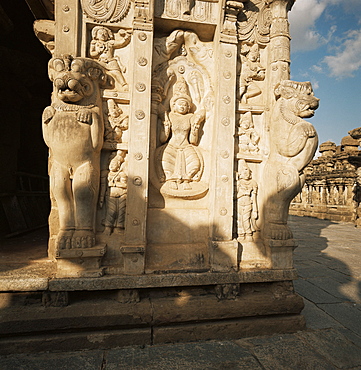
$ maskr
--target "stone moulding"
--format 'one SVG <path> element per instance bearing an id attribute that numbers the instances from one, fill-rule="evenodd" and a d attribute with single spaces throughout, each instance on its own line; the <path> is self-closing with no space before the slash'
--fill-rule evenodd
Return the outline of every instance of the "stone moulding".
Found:
<path id="1" fill-rule="evenodd" d="M 2 292 L 15 291 L 83 291 L 81 290 L 89 291 L 112 290 L 123 289 L 164 288 L 182 286 L 201 286 L 221 284 L 237 284 L 250 283 L 271 282 L 295 280 L 298 272 L 294 269 L 284 270 L 261 270 L 255 271 L 250 269 L 245 271 L 233 272 L 201 273 L 178 273 L 142 275 L 132 276 L 104 276 L 100 279 L 96 277 L 82 277 L 60 278 L 45 277 L 33 278 L 35 277 L 16 278 L 4 277 L 0 278 Z"/>

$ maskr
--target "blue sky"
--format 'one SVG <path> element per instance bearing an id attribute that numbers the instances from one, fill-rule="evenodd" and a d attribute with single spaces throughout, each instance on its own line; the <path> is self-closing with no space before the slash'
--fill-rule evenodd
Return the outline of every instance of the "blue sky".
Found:
<path id="1" fill-rule="evenodd" d="M 330 140 L 339 145 L 342 137 L 346 136 L 349 130 L 361 126 L 361 0 L 296 0 L 295 4 L 289 14 L 289 18 L 291 29 L 291 79 L 298 81 L 311 81 L 316 97 L 320 98 L 320 107 L 316 110 L 315 116 L 309 120 L 315 127 L 319 135 L 320 143 Z"/>

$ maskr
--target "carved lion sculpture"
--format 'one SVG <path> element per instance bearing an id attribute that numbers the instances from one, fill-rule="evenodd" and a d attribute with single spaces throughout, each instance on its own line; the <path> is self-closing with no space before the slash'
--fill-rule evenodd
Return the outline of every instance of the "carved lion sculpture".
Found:
<path id="1" fill-rule="evenodd" d="M 62 58 L 52 58 L 49 62 L 49 76 L 53 84 L 52 105 L 45 108 L 42 118 L 44 140 L 50 150 L 50 188 L 58 206 L 59 222 L 59 231 L 57 235 L 56 244 L 56 249 L 81 248 L 91 247 L 95 245 L 94 220 L 99 187 L 100 153 L 103 144 L 104 126 L 102 115 L 100 111 L 101 104 L 100 87 L 109 83 L 108 78 L 97 62 L 84 58 L 73 58 L 69 55 Z"/>
<path id="2" fill-rule="evenodd" d="M 303 170 L 312 159 L 317 148 L 318 142 L 317 134 L 312 124 L 302 119 L 312 117 L 319 104 L 319 100 L 314 95 L 310 82 L 296 82 L 288 80 L 283 80 L 274 88 L 277 101 L 274 107 L 270 131 L 271 139 L 270 156 L 265 168 L 265 184 L 267 184 L 265 204 L 265 237 L 273 239 L 292 239 L 292 234 L 287 225 L 288 211 L 290 202 L 302 188 L 305 180 Z"/>

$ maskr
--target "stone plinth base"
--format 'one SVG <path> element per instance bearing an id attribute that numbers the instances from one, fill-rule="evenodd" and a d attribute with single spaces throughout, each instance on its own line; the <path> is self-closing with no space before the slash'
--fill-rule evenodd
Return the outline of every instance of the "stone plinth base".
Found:
<path id="1" fill-rule="evenodd" d="M 104 269 L 101 265 L 101 261 L 106 251 L 106 244 L 101 244 L 91 248 L 85 248 L 67 249 L 59 250 L 57 253 L 57 269 L 56 276 L 57 278 L 78 277 L 99 277 L 104 275 Z"/>
<path id="2" fill-rule="evenodd" d="M 0 339 L 0 354 L 57 350 L 73 350 L 118 347 L 116 346 L 145 345 L 215 339 L 230 339 L 275 333 L 287 333 L 302 330 L 306 326 L 300 313 L 303 308 L 302 298 L 295 293 L 291 281 L 278 281 L 280 282 L 260 283 L 228 284 L 204 286 L 168 288 L 159 289 L 155 288 L 134 289 L 134 292 L 128 290 L 122 295 L 122 290 L 104 291 L 78 291 L 68 292 L 69 305 L 61 307 L 54 306 L 44 307 L 36 299 L 36 293 L 32 293 L 31 304 L 21 305 L 12 297 L 13 304 L 3 309 L 0 331 L 3 335 Z"/>
<path id="3" fill-rule="evenodd" d="M 266 239 L 265 243 L 271 250 L 270 257 L 272 269 L 289 269 L 293 268 L 293 252 L 297 245 L 294 239 L 278 240 L 270 239 Z"/>

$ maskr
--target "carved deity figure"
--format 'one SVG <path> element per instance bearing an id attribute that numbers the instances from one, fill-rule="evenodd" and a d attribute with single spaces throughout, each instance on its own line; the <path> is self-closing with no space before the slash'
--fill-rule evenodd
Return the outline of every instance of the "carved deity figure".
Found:
<path id="1" fill-rule="evenodd" d="M 124 229 L 127 192 L 127 182 L 128 178 L 127 163 L 125 157 L 127 152 L 123 150 L 118 150 L 115 155 L 110 161 L 109 168 L 109 172 L 107 177 L 108 189 L 106 195 L 106 215 L 103 223 L 105 227 L 104 232 L 106 235 L 110 235 L 115 229 Z M 102 205 L 103 200 L 100 201 Z"/>
<path id="2" fill-rule="evenodd" d="M 240 160 L 240 165 L 237 183 L 237 231 L 239 240 L 252 241 L 254 232 L 257 231 L 256 221 L 258 218 L 258 209 L 257 198 L 258 186 L 255 180 L 252 179 L 252 173 L 245 160 Z"/>
<path id="3" fill-rule="evenodd" d="M 107 141 L 111 141 L 119 143 L 123 142 L 122 141 L 123 130 L 124 131 L 128 129 L 129 116 L 124 114 L 123 111 L 116 102 L 112 99 L 108 99 L 107 103 L 108 109 L 108 123 L 105 128 L 105 138 Z"/>
<path id="4" fill-rule="evenodd" d="M 270 156 L 265 167 L 265 183 L 267 183 L 268 200 L 266 212 L 266 237 L 273 239 L 292 239 L 292 234 L 287 225 L 288 210 L 290 202 L 301 189 L 305 181 L 304 169 L 312 159 L 317 148 L 318 142 L 317 134 L 312 124 L 303 119 L 312 117 L 319 104 L 319 100 L 314 95 L 310 82 L 296 82 L 288 80 L 283 80 L 275 87 L 276 103 L 272 117 L 271 134 L 272 139 L 271 143 L 272 147 Z"/>
<path id="5" fill-rule="evenodd" d="M 94 223 L 96 204 L 98 196 L 100 169 L 100 151 L 103 145 L 104 125 L 99 107 L 101 106 L 100 85 L 106 87 L 107 77 L 99 64 L 89 59 L 66 56 L 62 58 L 52 58 L 49 63 L 49 76 L 53 84 L 52 104 L 45 109 L 42 116 L 44 140 L 50 150 L 50 187 L 57 204 L 59 216 L 59 230 L 56 241 L 56 249 L 80 248 L 93 247 L 95 243 Z"/>
<path id="6" fill-rule="evenodd" d="M 241 69 L 239 87 L 239 96 L 242 103 L 247 103 L 249 98 L 251 98 L 261 94 L 261 90 L 254 81 L 263 81 L 265 78 L 265 69 L 260 63 L 260 55 L 258 43 L 251 46 L 247 44 L 242 44 L 240 55 L 241 59 Z"/>
<path id="7" fill-rule="evenodd" d="M 258 143 L 260 139 L 259 135 L 254 128 L 251 112 L 247 112 L 241 117 L 239 124 L 239 133 L 238 131 L 239 139 L 239 149 L 241 153 L 255 153 L 259 152 Z"/>
<path id="8" fill-rule="evenodd" d="M 123 29 L 118 30 L 118 35 L 119 41 L 116 40 L 113 33 L 109 28 L 102 26 L 97 26 L 92 29 L 92 39 L 90 43 L 90 48 L 89 52 L 91 57 L 96 60 L 107 69 L 115 80 L 115 89 L 121 91 L 128 91 L 128 85 L 124 77 L 124 73 L 126 72 L 126 68 L 122 63 L 119 58 L 114 55 L 114 50 L 120 48 L 127 46 L 130 42 L 131 34 Z"/>
<path id="9" fill-rule="evenodd" d="M 198 180 L 197 176 L 201 170 L 202 162 L 202 157 L 197 148 L 199 137 L 199 132 L 205 119 L 205 112 L 203 108 L 199 109 L 194 113 L 191 112 L 193 106 L 191 97 L 188 90 L 188 86 L 183 77 L 180 77 L 174 86 L 174 94 L 170 101 L 170 112 L 165 111 L 163 107 L 162 124 L 160 134 L 160 142 L 165 144 L 158 148 L 156 154 L 158 161 L 158 171 L 161 182 L 169 182 L 171 188 L 177 191 L 181 186 L 183 190 L 188 190 L 192 189 L 190 182 Z"/>

